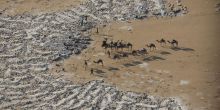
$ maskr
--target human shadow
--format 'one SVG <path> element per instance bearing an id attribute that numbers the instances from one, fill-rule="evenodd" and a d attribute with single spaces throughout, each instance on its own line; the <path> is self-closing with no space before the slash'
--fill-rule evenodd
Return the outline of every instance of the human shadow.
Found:
<path id="1" fill-rule="evenodd" d="M 157 56 L 149 56 L 151 57 L 147 57 L 142 60 L 147 62 L 151 61 L 161 60 L 165 60 L 167 59 Z"/>
<path id="2" fill-rule="evenodd" d="M 175 51 L 195 51 L 195 50 L 191 48 L 181 47 L 172 47 L 169 49 L 171 49 Z"/>

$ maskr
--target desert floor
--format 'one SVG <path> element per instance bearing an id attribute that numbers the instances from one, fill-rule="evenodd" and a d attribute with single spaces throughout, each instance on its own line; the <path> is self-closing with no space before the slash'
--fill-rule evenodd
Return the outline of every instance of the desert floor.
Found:
<path id="1" fill-rule="evenodd" d="M 60 11 L 68 9 L 81 3 L 82 3 L 83 0 L 64 0 L 66 1 L 58 0 L 1 0 L 0 3 L 0 11 L 4 11 L 3 12 L 8 14 L 11 15 L 21 14 L 23 13 L 40 14 L 50 12 Z"/>
<path id="2" fill-rule="evenodd" d="M 148 18 L 143 20 L 139 20 L 124 22 L 116 22 L 109 24 L 105 27 L 99 26 L 99 34 L 95 33 L 96 29 L 90 31 L 93 39 L 92 45 L 81 54 L 77 56 L 73 56 L 59 63 L 61 66 L 57 67 L 54 65 L 50 71 L 56 76 L 60 76 L 78 83 L 84 83 L 91 80 L 101 79 L 110 84 L 114 85 L 118 88 L 125 91 L 132 91 L 151 94 L 157 96 L 179 97 L 188 106 L 194 110 L 219 110 L 220 96 L 220 90 L 219 81 L 220 75 L 219 62 L 220 50 L 219 46 L 220 38 L 220 12 L 215 12 L 215 4 L 219 3 L 219 0 L 184 0 L 183 4 L 187 6 L 189 10 L 189 14 L 180 17 L 172 18 L 167 17 L 158 19 L 154 18 Z M 27 11 L 35 13 L 62 10 L 75 5 L 80 2 L 68 0 L 62 3 L 58 0 L 51 1 L 29 0 L 28 2 L 24 0 L 17 0 L 18 3 L 4 0 L 0 2 L 2 10 L 6 8 L 6 12 L 10 14 L 22 13 Z M 150 53 L 145 56 L 131 56 L 117 60 L 110 58 L 105 54 L 105 50 L 101 48 L 101 44 L 104 38 L 114 39 L 114 41 L 121 40 L 130 42 L 134 45 L 133 49 L 148 48 L 144 45 L 148 43 L 155 43 L 157 46 L 157 50 L 148 52 Z M 175 39 L 179 41 L 179 47 L 174 49 L 167 44 L 166 46 L 162 47 L 155 41 L 162 38 L 168 40 Z M 104 66 L 98 65 L 92 62 L 98 59 L 102 59 L 104 62 Z M 84 68 L 84 60 L 89 60 L 89 65 L 87 69 Z M 90 67 L 95 69 L 94 75 L 90 75 Z M 60 70 L 64 67 L 64 72 Z M 110 51 L 114 54 L 116 51 Z"/>
<path id="3" fill-rule="evenodd" d="M 95 28 L 92 32 L 92 34 L 94 41 L 91 47 L 87 49 L 84 53 L 78 56 L 74 56 L 64 61 L 63 66 L 65 70 L 64 78 L 65 77 L 76 82 L 83 83 L 91 80 L 102 79 L 106 82 L 115 85 L 121 90 L 141 92 L 149 93 L 158 96 L 180 97 L 191 108 L 196 109 L 200 109 L 218 110 L 220 99 L 219 92 L 220 88 L 219 83 L 220 72 L 219 65 L 219 60 L 220 50 L 218 46 L 220 31 L 218 31 L 220 22 L 220 14 L 215 11 L 215 5 L 218 1 L 192 0 L 187 0 L 183 2 L 189 9 L 189 14 L 184 16 L 173 18 L 159 18 L 161 19 L 152 18 L 141 20 L 125 22 L 116 22 L 108 25 L 105 28 L 99 27 L 99 34 L 95 33 Z M 104 38 L 113 39 L 114 41 L 121 40 L 130 42 L 134 45 L 134 49 L 146 48 L 145 44 L 149 43 L 153 43 L 157 44 L 157 50 L 151 52 L 146 56 L 129 56 L 129 58 L 123 58 L 119 60 L 114 60 L 106 55 L 104 50 L 101 45 Z M 167 39 L 167 40 L 176 39 L 179 41 L 179 49 L 172 49 L 169 45 L 162 47 L 154 40 L 158 40 L 162 38 Z M 98 59 L 101 58 L 104 62 L 104 67 L 93 63 L 93 61 Z M 84 68 L 84 60 L 89 60 L 89 65 L 87 69 Z M 90 68 L 96 69 L 94 75 L 90 75 Z M 113 53 L 116 51 L 110 51 Z"/>

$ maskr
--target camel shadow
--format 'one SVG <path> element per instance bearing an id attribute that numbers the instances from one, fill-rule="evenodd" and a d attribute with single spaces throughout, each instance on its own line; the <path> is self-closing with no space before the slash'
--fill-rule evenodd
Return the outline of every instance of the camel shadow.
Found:
<path id="1" fill-rule="evenodd" d="M 157 56 L 149 56 L 151 57 L 144 58 L 143 61 L 149 62 L 150 61 L 161 60 L 165 60 L 167 59 Z"/>
<path id="2" fill-rule="evenodd" d="M 95 69 L 95 73 L 97 73 L 94 75 L 101 77 L 107 77 L 103 74 L 106 73 L 104 71 L 99 69 Z"/>
<path id="3" fill-rule="evenodd" d="M 142 64 L 142 62 L 138 61 L 133 61 L 132 64 L 137 65 Z"/>
<path id="4" fill-rule="evenodd" d="M 111 67 L 110 66 L 108 70 L 111 71 L 116 71 L 121 70 L 119 68 Z"/>
<path id="5" fill-rule="evenodd" d="M 129 67 L 134 66 L 136 65 L 129 63 L 125 63 L 127 64 L 122 64 L 126 67 Z"/>
<path id="6" fill-rule="evenodd" d="M 195 50 L 191 48 L 179 47 L 172 47 L 171 49 L 175 51 L 195 51 Z"/>
<path id="7" fill-rule="evenodd" d="M 133 61 L 130 63 L 128 63 L 122 64 L 126 67 L 136 66 L 143 63 L 139 61 Z"/>
<path id="8" fill-rule="evenodd" d="M 165 51 L 160 52 L 161 55 L 167 55 L 172 53 Z"/>
<path id="9" fill-rule="evenodd" d="M 99 74 L 104 74 L 105 72 L 103 70 L 95 69 L 95 72 Z"/>

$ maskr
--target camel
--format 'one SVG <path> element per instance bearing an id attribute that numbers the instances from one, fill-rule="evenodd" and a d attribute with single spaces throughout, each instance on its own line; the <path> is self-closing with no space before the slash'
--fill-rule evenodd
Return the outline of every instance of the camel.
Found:
<path id="1" fill-rule="evenodd" d="M 93 61 L 94 63 L 99 64 L 101 63 L 103 67 L 104 65 L 103 60 L 101 59 L 96 60 L 98 61 Z"/>
<path id="2" fill-rule="evenodd" d="M 138 50 L 139 55 L 140 54 L 143 55 L 147 55 L 147 53 L 148 53 L 146 48 L 142 48 L 144 49 Z"/>
<path id="3" fill-rule="evenodd" d="M 133 45 L 130 43 L 122 43 L 122 41 L 118 43 L 117 48 L 121 48 L 122 51 L 124 49 L 122 48 L 127 48 L 128 50 L 132 50 Z"/>
<path id="4" fill-rule="evenodd" d="M 163 46 L 163 44 L 166 45 L 166 41 L 162 38 L 161 40 L 155 40 L 159 43 L 160 43 L 161 46 Z"/>
<path id="5" fill-rule="evenodd" d="M 118 41 L 113 43 L 112 47 L 116 48 L 114 49 L 117 50 L 118 50 L 119 46 L 119 39 Z"/>
<path id="6" fill-rule="evenodd" d="M 107 44 L 107 40 L 106 39 L 102 41 L 102 43 L 101 47 L 105 47 Z"/>
<path id="7" fill-rule="evenodd" d="M 110 47 L 111 47 L 110 44 L 107 43 L 107 39 L 106 39 L 102 41 L 102 43 L 101 47 L 105 49 L 105 53 L 106 51 L 106 49 Z"/>
<path id="8" fill-rule="evenodd" d="M 113 59 L 120 59 L 120 55 L 119 54 L 115 54 L 113 57 Z"/>
<path id="9" fill-rule="evenodd" d="M 122 51 L 123 49 L 124 48 L 128 48 L 128 50 L 132 50 L 133 45 L 130 43 L 123 43 L 122 39 L 120 42 L 119 40 L 116 42 L 111 41 L 110 43 L 107 43 L 107 39 L 103 40 L 102 43 L 101 47 L 105 48 L 103 49 L 111 48 L 111 51 L 114 47 L 116 51 L 117 50 L 118 50 L 120 47 Z"/>
<path id="10" fill-rule="evenodd" d="M 137 50 L 133 50 L 131 54 L 134 56 L 138 54 L 138 51 Z"/>
<path id="11" fill-rule="evenodd" d="M 121 48 L 122 51 L 125 46 L 122 42 L 123 41 L 120 41 L 117 46 L 117 48 Z"/>
<path id="12" fill-rule="evenodd" d="M 126 45 L 128 49 L 128 50 L 132 50 L 133 45 L 129 42 L 129 43 L 126 44 Z"/>
<path id="13" fill-rule="evenodd" d="M 167 40 L 168 44 L 169 42 L 174 48 L 175 46 L 178 47 L 178 41 L 173 39 L 172 41 Z"/>
<path id="14" fill-rule="evenodd" d="M 112 50 L 114 46 L 114 42 L 112 41 L 111 40 L 110 45 L 111 50 Z"/>
<path id="15" fill-rule="evenodd" d="M 150 45 L 145 45 L 150 48 L 151 51 L 151 47 L 154 51 L 156 49 L 156 45 L 152 43 L 148 44 Z"/>

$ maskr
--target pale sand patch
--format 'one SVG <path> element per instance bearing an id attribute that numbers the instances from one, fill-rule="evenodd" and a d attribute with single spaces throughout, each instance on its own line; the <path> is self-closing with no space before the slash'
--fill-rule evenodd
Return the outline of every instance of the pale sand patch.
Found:
<path id="1" fill-rule="evenodd" d="M 190 81 L 186 80 L 180 80 L 180 85 L 187 85 L 191 82 Z"/>

